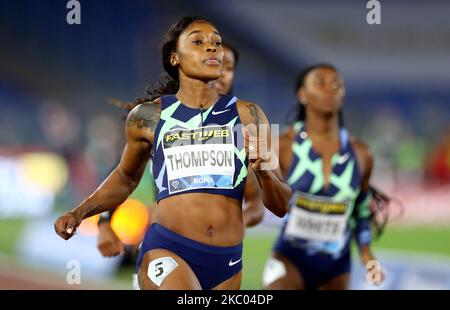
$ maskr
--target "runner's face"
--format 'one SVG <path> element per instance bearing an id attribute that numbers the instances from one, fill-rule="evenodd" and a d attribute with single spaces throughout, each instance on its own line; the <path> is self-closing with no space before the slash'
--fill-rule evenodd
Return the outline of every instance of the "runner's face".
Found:
<path id="1" fill-rule="evenodd" d="M 306 76 L 304 86 L 299 90 L 298 94 L 300 102 L 305 103 L 310 107 L 308 108 L 324 113 L 337 113 L 341 108 L 343 99 L 345 92 L 343 81 L 339 75 L 333 68 L 321 67 L 313 70 Z"/>
<path id="2" fill-rule="evenodd" d="M 216 86 L 219 93 L 224 94 L 230 94 L 233 84 L 234 79 L 235 63 L 235 58 L 232 50 L 224 46 L 223 49 L 224 53 L 222 66 L 223 66 L 222 73 L 217 81 Z"/>
<path id="3" fill-rule="evenodd" d="M 221 38 L 217 30 L 210 24 L 206 22 L 192 22 L 181 34 L 178 40 L 176 53 L 172 54 L 171 61 L 173 65 L 179 65 L 179 70 L 189 77 L 206 81 L 214 80 L 218 79 L 221 73 L 222 69 L 223 50 L 221 44 Z"/>

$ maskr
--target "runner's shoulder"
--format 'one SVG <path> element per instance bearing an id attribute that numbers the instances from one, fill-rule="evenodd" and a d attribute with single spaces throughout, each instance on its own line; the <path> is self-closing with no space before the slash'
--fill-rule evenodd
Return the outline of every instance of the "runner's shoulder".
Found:
<path id="1" fill-rule="evenodd" d="M 360 163 L 360 168 L 363 171 L 371 170 L 373 165 L 373 155 L 370 148 L 368 144 L 361 140 L 356 138 L 356 137 L 351 136 L 350 138 L 350 142 L 355 152 L 357 159 Z"/>
<path id="2" fill-rule="evenodd" d="M 161 100 L 162 99 L 158 98 L 152 101 L 145 101 L 138 104 L 130 111 L 128 117 L 142 117 L 149 116 L 149 113 L 154 114 L 152 113 L 158 112 L 158 114 L 161 109 Z"/>
<path id="3" fill-rule="evenodd" d="M 372 155 L 371 150 L 369 145 L 363 141 L 353 136 L 350 137 L 350 142 L 355 151 L 355 152 L 360 153 L 360 155 L 366 158 L 371 157 L 372 157 Z"/>
<path id="4" fill-rule="evenodd" d="M 154 132 L 158 123 L 160 118 L 161 106 L 161 102 L 158 98 L 157 100 L 144 102 L 139 104 L 130 111 L 127 117 L 126 123 L 127 135 L 136 136 L 134 135 L 140 136 L 139 132 L 146 131 Z"/>
<path id="5" fill-rule="evenodd" d="M 283 132 L 280 136 L 280 140 L 289 140 L 289 141 L 294 139 L 296 135 L 296 133 L 294 127 L 295 126 L 290 126 L 284 131 Z"/>

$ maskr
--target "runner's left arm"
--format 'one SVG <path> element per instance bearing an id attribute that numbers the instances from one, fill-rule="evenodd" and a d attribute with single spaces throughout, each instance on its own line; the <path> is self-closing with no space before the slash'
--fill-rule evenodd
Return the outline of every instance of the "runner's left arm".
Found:
<path id="1" fill-rule="evenodd" d="M 251 227 L 256 225 L 262 221 L 264 216 L 264 206 L 262 202 L 262 193 L 255 175 L 253 169 L 249 169 L 247 179 L 244 191 L 245 208 L 243 208 L 243 222 L 246 227 Z"/>
<path id="2" fill-rule="evenodd" d="M 353 144 L 360 166 L 361 176 L 362 177 L 361 190 L 355 201 L 354 209 L 352 214 L 352 218 L 354 225 L 353 232 L 355 240 L 358 245 L 361 260 L 364 265 L 369 261 L 374 259 L 374 256 L 371 251 L 370 247 L 372 239 L 371 226 L 371 211 L 370 206 L 372 199 L 372 194 L 370 190 L 369 183 L 370 178 L 373 166 L 373 157 L 368 146 L 360 141 L 354 141 Z"/>
<path id="3" fill-rule="evenodd" d="M 265 114 L 258 105 L 247 101 L 239 100 L 237 104 L 240 118 L 244 126 L 243 131 L 246 151 L 249 158 L 249 166 L 254 172 L 257 180 L 262 190 L 262 202 L 271 212 L 280 217 L 284 216 L 288 210 L 288 203 L 292 193 L 290 188 L 284 181 L 280 170 L 278 156 L 271 148 L 271 136 L 270 125 Z"/>

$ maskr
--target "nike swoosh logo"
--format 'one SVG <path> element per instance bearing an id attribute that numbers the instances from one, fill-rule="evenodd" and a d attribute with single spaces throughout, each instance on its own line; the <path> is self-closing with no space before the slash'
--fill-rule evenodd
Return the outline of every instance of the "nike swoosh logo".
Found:
<path id="1" fill-rule="evenodd" d="M 225 109 L 227 110 L 219 111 L 212 111 L 212 114 L 215 115 L 221 114 L 226 112 L 231 110 L 229 109 Z"/>
<path id="2" fill-rule="evenodd" d="M 350 155 L 348 154 L 350 153 L 347 153 L 343 155 L 338 158 L 337 162 L 338 164 L 342 164 L 346 161 L 347 161 Z"/>
<path id="3" fill-rule="evenodd" d="M 231 266 L 232 266 L 238 263 L 242 260 L 242 256 L 239 260 L 233 262 L 232 259 L 230 260 L 228 265 Z"/>

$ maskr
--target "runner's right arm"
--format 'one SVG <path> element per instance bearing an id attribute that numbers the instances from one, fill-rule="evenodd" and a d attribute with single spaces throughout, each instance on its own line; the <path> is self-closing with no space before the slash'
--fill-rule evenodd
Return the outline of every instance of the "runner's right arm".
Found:
<path id="1" fill-rule="evenodd" d="M 121 204 L 134 190 L 138 185 L 150 156 L 153 140 L 153 134 L 160 117 L 160 103 L 141 103 L 129 113 L 126 123 L 126 131 L 127 143 L 123 152 L 121 160 L 117 167 L 113 171 L 91 196 L 82 202 L 78 207 L 58 218 L 54 225 L 56 233 L 61 237 L 66 240 L 72 237 L 78 227 L 84 219 L 111 209 Z"/>

